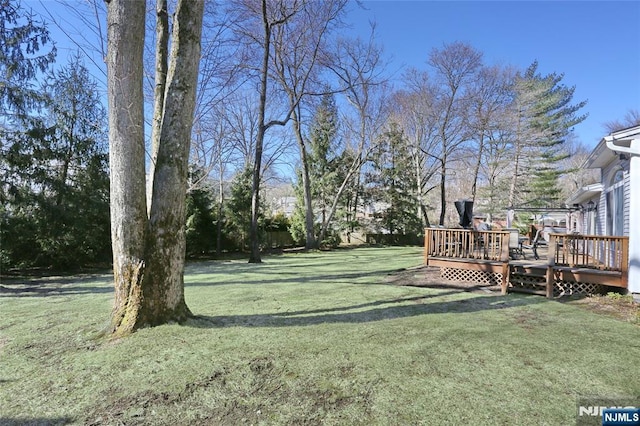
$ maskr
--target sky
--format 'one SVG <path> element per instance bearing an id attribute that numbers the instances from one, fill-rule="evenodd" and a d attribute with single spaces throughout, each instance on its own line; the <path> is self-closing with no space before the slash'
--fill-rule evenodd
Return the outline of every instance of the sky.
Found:
<path id="1" fill-rule="evenodd" d="M 539 73 L 544 75 L 552 73 L 565 74 L 562 83 L 569 87 L 575 86 L 574 103 L 586 100 L 588 105 L 580 112 L 588 114 L 587 119 L 574 128 L 577 139 L 589 148 L 594 147 L 605 135 L 604 122 L 622 119 L 630 109 L 640 110 L 640 1 L 379 1 L 363 0 L 359 8 L 354 2 L 345 20 L 350 26 L 351 35 L 369 38 L 370 22 L 376 22 L 377 39 L 391 60 L 390 68 L 399 82 L 403 70 L 409 67 L 427 69 L 426 62 L 430 51 L 456 41 L 466 42 L 482 53 L 485 65 L 509 65 L 524 70 L 537 59 Z M 22 0 L 23 6 L 31 7 L 36 12 L 44 12 L 45 7 L 55 15 L 71 19 L 55 0 Z M 50 27 L 61 54 L 76 49 L 58 28 Z M 104 79 L 104 75 L 97 70 L 95 77 Z M 74 27 L 74 22 L 65 22 L 70 27 Z"/>
<path id="2" fill-rule="evenodd" d="M 588 100 L 583 112 L 588 114 L 586 120 L 575 127 L 574 131 L 579 141 L 591 149 L 606 135 L 602 123 L 622 119 L 630 109 L 640 110 L 640 2 L 635 1 L 370 1 L 364 0 L 362 9 L 355 8 L 350 15 L 354 33 L 368 36 L 370 20 L 376 22 L 377 40 L 392 57 L 393 67 L 397 67 L 399 76 L 406 67 L 427 68 L 426 61 L 431 50 L 456 41 L 466 42 L 482 53 L 486 65 L 511 65 L 523 70 L 537 60 L 539 72 L 544 75 L 552 73 L 565 74 L 562 83 L 569 87 L 575 86 L 574 103 Z"/>

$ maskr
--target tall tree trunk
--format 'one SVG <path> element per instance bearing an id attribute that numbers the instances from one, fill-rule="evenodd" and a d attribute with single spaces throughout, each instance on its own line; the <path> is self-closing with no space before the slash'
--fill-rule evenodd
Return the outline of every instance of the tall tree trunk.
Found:
<path id="1" fill-rule="evenodd" d="M 152 123 L 151 148 L 151 166 L 149 172 L 149 178 L 147 192 L 147 205 L 150 210 L 151 207 L 154 175 L 160 141 L 161 129 L 166 87 L 168 63 L 169 21 L 167 4 L 167 0 L 157 0 L 156 7 L 156 49 L 154 99 L 154 107 Z"/>
<path id="2" fill-rule="evenodd" d="M 166 96 L 158 154 L 155 170 L 147 252 L 148 260 L 148 270 L 145 274 L 143 287 L 144 309 L 141 323 L 151 325 L 175 321 L 183 321 L 191 314 L 184 300 L 184 284 L 186 200 L 188 173 L 188 166 L 200 56 L 200 42 L 202 27 L 204 0 L 179 0 L 177 7 L 172 39 L 171 60 L 168 71 Z"/>
<path id="3" fill-rule="evenodd" d="M 476 158 L 476 162 L 474 166 L 474 170 L 473 175 L 471 193 L 471 201 L 475 202 L 476 195 L 477 191 L 477 182 L 479 174 L 481 163 L 482 165 L 482 159 L 484 148 L 484 131 L 482 131 L 479 140 L 477 157 Z"/>
<path id="4" fill-rule="evenodd" d="M 317 243 L 314 230 L 314 218 L 313 205 L 312 203 L 313 197 L 311 189 L 311 182 L 309 170 L 309 161 L 307 152 L 298 115 L 294 110 L 292 114 L 293 124 L 297 142 L 300 150 L 300 154 L 302 169 L 301 177 L 302 176 L 303 195 L 305 212 L 305 237 L 306 235 L 305 246 L 306 249 L 312 249 L 317 247 Z"/>
<path id="5" fill-rule="evenodd" d="M 515 152 L 513 164 L 514 169 L 512 178 L 511 179 L 508 200 L 508 207 L 512 207 L 515 206 L 518 180 L 519 175 L 520 171 L 519 169 L 521 157 L 521 148 L 519 144 L 518 145 Z"/>
<path id="6" fill-rule="evenodd" d="M 444 154 L 441 160 L 440 179 L 440 201 L 441 207 L 439 219 L 439 225 L 443 226 L 444 224 L 446 212 L 446 154 Z"/>
<path id="7" fill-rule="evenodd" d="M 110 155 L 112 162 L 112 236 L 114 243 L 114 271 L 116 282 L 116 299 L 110 332 L 117 336 L 127 334 L 139 328 L 175 321 L 179 322 L 191 315 L 184 299 L 185 222 L 188 163 L 198 70 L 204 0 L 179 0 L 176 10 L 176 21 L 174 25 L 171 58 L 167 78 L 168 83 L 162 118 L 162 125 L 155 168 L 150 214 L 147 221 L 144 170 L 144 151 L 142 99 L 142 51 L 144 28 L 144 2 L 124 0 L 112 0 L 108 3 L 109 45 Z M 124 144 L 118 140 L 118 129 L 125 126 L 126 130 Z M 125 92 L 121 91 L 122 82 L 130 80 Z M 127 217 L 122 212 L 131 212 Z"/>
<path id="8" fill-rule="evenodd" d="M 268 67 L 270 51 L 271 35 L 271 28 L 267 14 L 267 5 L 266 0 L 262 0 L 262 11 L 264 38 L 264 48 L 260 73 L 261 78 L 259 92 L 259 113 L 253 169 L 251 213 L 250 234 L 250 252 L 249 263 L 261 263 L 260 245 L 258 224 L 260 200 L 259 196 L 264 138 L 267 127 L 265 123 L 267 91 L 268 79 Z"/>
<path id="9" fill-rule="evenodd" d="M 422 165 L 420 155 L 420 150 L 421 149 L 417 148 L 414 156 L 415 162 L 416 190 L 417 208 L 417 216 L 421 218 L 423 228 L 429 226 L 429 222 L 425 204 L 424 203 L 424 197 L 423 190 L 424 186 L 422 169 Z"/>
<path id="10" fill-rule="evenodd" d="M 359 169 L 359 165 L 357 166 L 354 164 L 349 170 L 337 192 L 334 196 L 331 207 L 326 217 L 323 221 L 320 233 L 318 240 L 323 241 L 326 237 L 327 232 L 330 224 L 337 210 L 338 204 L 342 195 L 347 187 L 348 184 L 355 172 Z"/>
<path id="11" fill-rule="evenodd" d="M 222 155 L 220 155 L 219 160 L 219 190 L 218 209 L 217 214 L 218 218 L 217 223 L 216 248 L 216 256 L 221 256 L 222 234 L 222 229 L 224 209 L 224 185 L 223 181 L 224 175 L 223 170 L 224 172 L 223 166 Z"/>
<path id="12" fill-rule="evenodd" d="M 361 175 L 361 170 L 359 169 L 355 177 L 356 179 L 354 186 L 355 188 L 353 200 L 353 215 L 350 228 L 352 233 L 355 231 L 355 227 L 354 223 L 358 220 L 358 206 L 360 190 L 361 180 L 362 176 Z"/>
<path id="13" fill-rule="evenodd" d="M 107 60 L 108 80 L 110 185 L 110 206 L 115 298 L 110 330 L 113 334 L 134 328 L 142 302 L 142 282 L 145 266 L 144 255 L 147 230 L 147 214 L 145 188 L 145 157 L 143 99 L 143 67 L 142 63 L 145 26 L 145 1 L 112 0 L 107 3 L 108 41 Z"/>
<path id="14" fill-rule="evenodd" d="M 508 198 L 508 207 L 514 207 L 516 201 L 516 197 L 517 187 L 520 170 L 520 163 L 521 159 L 522 147 L 523 143 L 521 139 L 524 137 L 522 133 L 521 117 L 519 115 L 517 126 L 515 141 L 515 148 L 513 164 L 514 170 L 511 180 Z"/>

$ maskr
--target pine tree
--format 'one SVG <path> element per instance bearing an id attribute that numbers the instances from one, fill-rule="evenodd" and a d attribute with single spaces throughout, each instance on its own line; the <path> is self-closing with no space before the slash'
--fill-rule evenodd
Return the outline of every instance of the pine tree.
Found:
<path id="1" fill-rule="evenodd" d="M 331 194 L 335 192 L 337 183 L 335 178 L 337 158 L 334 151 L 336 142 L 338 114 L 333 94 L 327 94 L 322 97 L 321 102 L 316 111 L 309 135 L 310 157 L 310 173 L 313 197 L 321 222 L 324 223 L 332 200 Z"/>
<path id="2" fill-rule="evenodd" d="M 306 214 L 304 206 L 304 196 L 303 192 L 301 170 L 300 168 L 296 168 L 296 180 L 294 183 L 293 188 L 296 201 L 292 215 L 289 231 L 296 245 L 304 245 L 306 237 Z"/>
<path id="3" fill-rule="evenodd" d="M 314 233 L 317 238 L 323 237 L 317 234 L 321 224 L 325 223 L 328 218 L 334 196 L 344 175 L 344 170 L 341 174 L 343 158 L 335 153 L 338 125 L 338 112 L 333 94 L 324 94 L 321 99 L 320 103 L 316 109 L 309 132 L 308 139 L 309 152 L 308 156 L 309 170 L 309 176 L 314 216 Z M 302 185 L 302 170 L 296 170 L 297 178 L 294 188 L 297 199 L 296 206 L 292 219 L 291 233 L 297 243 L 303 243 L 306 235 L 306 213 L 304 207 L 304 193 Z M 319 244 L 325 244 L 327 241 L 318 241 Z"/>
<path id="4" fill-rule="evenodd" d="M 526 187 L 519 199 L 526 204 L 536 207 L 551 207 L 557 204 L 561 191 L 558 185 L 558 178 L 566 172 L 560 168 L 560 163 L 569 156 L 563 146 L 570 136 L 573 126 L 583 121 L 587 116 L 578 114 L 579 110 L 586 105 L 586 100 L 572 105 L 575 87 L 568 87 L 562 84 L 563 75 L 554 73 L 543 76 L 537 72 L 538 63 L 534 62 L 522 75 L 517 77 L 515 85 L 516 102 L 519 116 L 516 135 L 517 140 L 515 149 L 517 165 L 511 187 L 511 202 L 515 199 L 516 188 Z M 522 185 L 525 178 L 529 181 L 529 185 Z"/>
<path id="5" fill-rule="evenodd" d="M 210 185 L 206 183 L 191 189 L 187 194 L 186 211 L 186 227 L 185 231 L 186 241 L 186 249 L 187 255 L 193 256 L 205 254 L 209 253 L 215 250 L 217 233 L 216 219 L 213 207 L 214 203 L 213 191 Z M 192 166 L 190 169 L 190 181 L 199 181 L 203 180 L 204 173 L 202 169 Z"/>
<path id="6" fill-rule="evenodd" d="M 392 123 L 383 135 L 372 160 L 373 168 L 368 177 L 368 182 L 371 200 L 384 206 L 384 210 L 381 216 L 381 223 L 383 230 L 393 235 L 397 234 L 406 235 L 419 233 L 421 228 L 421 220 L 417 215 L 415 207 L 416 203 L 417 185 L 407 141 L 396 123 Z"/>
<path id="7" fill-rule="evenodd" d="M 252 185 L 253 171 L 252 167 L 247 167 L 236 175 L 231 184 L 231 191 L 230 196 L 225 206 L 226 211 L 225 215 L 230 232 L 234 238 L 236 244 L 239 249 L 243 250 L 248 248 L 251 222 Z M 262 222 L 263 215 L 260 211 L 260 222 Z"/>
<path id="8" fill-rule="evenodd" d="M 2 236 L 4 241 L 3 254 L 4 263 L 13 266 L 52 266 L 56 268 L 70 268 L 96 262 L 110 261 L 109 236 L 109 206 L 106 141 L 106 112 L 100 102 L 96 85 L 79 59 L 75 57 L 59 71 L 49 73 L 38 95 L 42 102 L 39 114 L 17 115 L 14 119 L 14 131 L 7 134 L 5 140 L 7 151 L 4 157 L 2 177 L 4 190 L 1 198 L 7 211 L 3 216 Z"/>
<path id="9" fill-rule="evenodd" d="M 33 88 L 32 80 L 40 73 L 45 72 L 55 59 L 56 51 L 45 24 L 36 20 L 34 16 L 22 9 L 19 1 L 2 1 L 0 9 L 0 115 L 4 119 L 26 114 L 41 101 L 39 90 Z"/>

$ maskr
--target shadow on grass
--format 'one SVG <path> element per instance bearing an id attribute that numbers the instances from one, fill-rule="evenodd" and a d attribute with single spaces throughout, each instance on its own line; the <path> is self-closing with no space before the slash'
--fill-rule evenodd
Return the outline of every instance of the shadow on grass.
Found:
<path id="1" fill-rule="evenodd" d="M 33 278 L 7 279 L 3 279 L 3 283 L 0 286 L 0 298 L 7 297 L 31 297 L 64 296 L 90 294 L 113 293 L 112 277 L 109 275 L 102 274 L 97 275 L 58 277 L 57 276 Z M 95 285 L 97 280 L 109 281 L 109 284 L 103 285 Z"/>
<path id="2" fill-rule="evenodd" d="M 187 271 L 186 276 L 189 278 L 185 284 L 188 287 L 201 286 L 205 287 L 222 285 L 245 284 L 257 285 L 268 284 L 288 284 L 317 282 L 336 283 L 337 281 L 352 282 L 369 277 L 375 277 L 381 280 L 385 275 L 394 272 L 398 272 L 398 268 L 391 268 L 387 270 L 378 270 L 367 272 L 358 271 L 345 273 L 341 271 L 334 273 L 326 271 L 320 271 L 311 274 L 307 271 L 305 274 L 295 275 L 295 272 L 291 270 L 300 267 L 297 265 L 271 269 L 263 268 L 255 269 L 255 267 L 243 265 L 235 265 L 233 264 L 222 267 L 207 268 L 206 272 L 191 269 Z M 213 279 L 198 279 L 196 274 L 205 274 L 211 276 L 219 275 L 220 281 Z M 245 273 L 253 273 L 258 275 L 253 277 L 243 277 L 238 275 Z"/>
<path id="3" fill-rule="evenodd" d="M 39 426 L 66 425 L 71 423 L 75 420 L 67 417 L 55 418 L 23 418 L 19 419 L 15 418 L 8 418 L 0 417 L 0 425 L 7 426 Z"/>
<path id="4" fill-rule="evenodd" d="M 496 310 L 545 303 L 546 299 L 529 296 L 510 296 L 502 297 L 490 295 L 467 298 L 449 301 L 435 301 L 429 300 L 452 294 L 460 294 L 459 290 L 435 294 L 378 301 L 362 304 L 340 307 L 299 311 L 258 314 L 216 316 L 196 316 L 184 325 L 199 328 L 250 327 L 272 327 L 305 326 L 332 323 L 366 323 L 392 319 L 406 318 L 432 314 L 457 313 L 470 313 L 491 310 Z"/>
<path id="5" fill-rule="evenodd" d="M 202 275 L 227 275 L 253 273 L 260 274 L 270 273 L 277 274 L 281 274 L 283 270 L 292 270 L 320 268 L 326 268 L 332 266 L 343 266 L 348 265 L 348 262 L 342 261 L 335 261 L 320 263 L 315 262 L 297 263 L 293 264 L 271 263 L 268 260 L 262 263 L 255 263 L 251 264 L 246 262 L 241 263 L 237 262 L 214 262 L 190 263 L 185 270 L 185 275 L 193 276 Z"/>

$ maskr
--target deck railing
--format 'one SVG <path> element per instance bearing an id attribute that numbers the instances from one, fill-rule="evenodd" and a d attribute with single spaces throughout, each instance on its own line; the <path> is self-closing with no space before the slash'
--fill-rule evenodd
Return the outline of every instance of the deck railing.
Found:
<path id="1" fill-rule="evenodd" d="M 626 273 L 628 269 L 629 237 L 617 236 L 566 234 L 550 233 L 549 238 L 549 264 L 554 265 L 593 269 Z"/>
<path id="2" fill-rule="evenodd" d="M 430 257 L 442 257 L 454 259 L 470 259 L 501 262 L 507 262 L 509 258 L 509 231 L 479 231 L 468 229 L 425 228 L 425 261 Z"/>

